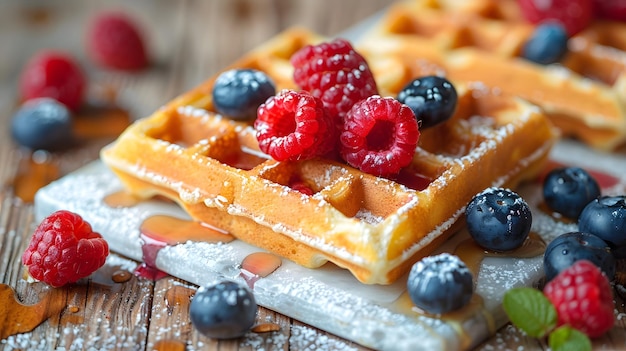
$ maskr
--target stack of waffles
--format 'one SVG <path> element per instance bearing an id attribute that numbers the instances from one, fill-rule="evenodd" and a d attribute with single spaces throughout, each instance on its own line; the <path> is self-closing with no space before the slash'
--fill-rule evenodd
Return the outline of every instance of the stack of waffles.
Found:
<path id="1" fill-rule="evenodd" d="M 490 186 L 514 187 L 521 181 L 535 176 L 541 169 L 556 139 L 555 128 L 538 106 L 516 96 L 453 76 L 460 97 L 455 115 L 444 123 L 422 131 L 419 145 L 411 163 L 392 180 L 364 173 L 343 163 L 322 158 L 279 163 L 260 151 L 252 125 L 248 122 L 235 121 L 219 115 L 213 106 L 211 94 L 216 75 L 192 90 L 181 95 L 151 115 L 134 123 L 112 144 L 102 150 L 101 158 L 119 177 L 132 194 L 146 198 L 159 195 L 173 199 L 195 219 L 227 231 L 239 239 L 289 259 L 306 267 L 316 268 L 330 262 L 347 269 L 360 281 L 367 284 L 389 284 L 405 274 L 415 261 L 428 254 L 457 229 L 462 221 L 465 206 L 476 193 Z M 279 89 L 296 87 L 292 79 L 293 69 L 289 61 L 291 55 L 304 46 L 326 40 L 306 30 L 292 29 L 282 33 L 226 68 L 251 68 L 263 71 L 273 79 Z M 411 64 L 398 59 L 403 76 L 392 75 L 395 71 L 376 70 L 375 75 L 383 95 L 395 96 L 402 85 L 414 78 L 405 74 L 414 70 Z M 384 68 L 394 57 L 380 54 L 363 40 L 363 52 L 371 67 Z M 295 182 L 304 183 L 314 192 L 311 196 L 290 187 Z M 396 48 L 398 52 L 414 52 L 409 48 Z"/>
<path id="2" fill-rule="evenodd" d="M 541 107 L 565 137 L 573 137 L 599 150 L 612 150 L 624 145 L 626 141 L 626 112 L 624 108 L 626 93 L 626 24 L 620 22 L 596 21 L 568 40 L 568 51 L 560 63 L 546 66 L 531 62 L 521 57 L 522 48 L 531 36 L 535 27 L 524 19 L 516 0 L 414 0 L 394 4 L 375 27 L 360 43 L 360 51 L 372 61 L 372 69 L 379 72 L 379 83 L 394 93 L 411 77 L 428 74 L 444 75 L 451 80 L 461 82 L 478 82 L 501 92 L 521 97 Z"/>

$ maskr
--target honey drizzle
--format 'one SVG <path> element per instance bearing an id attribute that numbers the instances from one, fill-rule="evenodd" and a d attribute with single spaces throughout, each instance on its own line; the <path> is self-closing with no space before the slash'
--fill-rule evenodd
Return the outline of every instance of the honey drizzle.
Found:
<path id="1" fill-rule="evenodd" d="M 166 246 L 180 244 L 189 241 L 197 241 L 213 243 L 227 243 L 233 241 L 235 238 L 227 232 L 208 224 L 190 220 L 181 219 L 166 215 L 154 215 L 144 220 L 140 227 L 140 232 L 142 243 L 142 255 L 143 263 L 136 269 L 135 274 L 139 276 L 153 280 L 157 280 L 168 275 L 160 270 L 156 267 L 156 259 L 159 251 Z"/>
<path id="2" fill-rule="evenodd" d="M 5 284 L 0 284 L 0 340 L 5 339 L 11 335 L 33 331 L 39 325 L 52 316 L 60 313 L 66 306 L 65 290 L 49 288 L 39 302 L 29 305 L 22 304 L 17 298 L 16 293 L 13 288 Z"/>
<path id="3" fill-rule="evenodd" d="M 470 238 L 463 241 L 458 244 L 453 253 L 458 256 L 467 266 L 472 273 L 476 282 L 476 279 L 480 270 L 480 265 L 485 257 L 498 257 L 521 258 L 530 258 L 538 256 L 544 253 L 546 246 L 545 242 L 540 235 L 534 232 L 530 232 L 528 237 L 520 247 L 510 251 L 502 252 L 487 250 L 479 246 L 474 240 Z"/>
<path id="4" fill-rule="evenodd" d="M 241 270 L 240 275 L 247 283 L 250 288 L 253 289 L 255 284 L 259 279 L 267 277 L 282 265 L 282 261 L 281 258 L 273 254 L 264 252 L 255 252 L 245 257 L 241 264 Z"/>

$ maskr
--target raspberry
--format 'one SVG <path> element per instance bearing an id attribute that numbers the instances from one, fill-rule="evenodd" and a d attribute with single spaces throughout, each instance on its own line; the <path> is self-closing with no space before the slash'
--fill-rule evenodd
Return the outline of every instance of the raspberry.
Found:
<path id="1" fill-rule="evenodd" d="M 337 133 L 331 118 L 323 106 L 322 102 L 307 92 L 297 92 L 290 90 L 283 90 L 278 95 L 270 97 L 267 101 L 259 106 L 254 126 L 257 132 L 257 139 L 261 150 L 279 161 L 290 160 L 301 160 L 323 155 L 331 151 L 336 146 Z"/>
<path id="2" fill-rule="evenodd" d="M 55 51 L 45 50 L 39 52 L 31 58 L 26 65 L 20 77 L 19 87 L 22 100 L 28 100 L 36 98 L 45 97 L 55 99 L 75 112 L 82 105 L 86 82 L 85 77 L 78 63 L 70 55 Z"/>
<path id="3" fill-rule="evenodd" d="M 526 19 L 532 23 L 536 23 L 554 21 L 561 23 L 566 29 L 568 34 L 571 36 L 586 28 L 592 20 L 594 13 L 593 0 L 553 0 L 549 1 L 527 0 L 518 0 L 519 5 L 523 15 Z"/>
<path id="4" fill-rule="evenodd" d="M 626 21 L 626 0 L 593 0 L 596 13 L 599 17 L 619 21 Z"/>
<path id="5" fill-rule="evenodd" d="M 28 272 L 33 278 L 45 282 L 54 287 L 59 287 L 88 276 L 94 272 L 104 264 L 109 252 L 108 243 L 97 233 L 93 232 L 91 225 L 83 220 L 80 216 L 69 211 L 60 210 L 45 218 L 36 229 L 27 248 L 22 257 L 23 264 L 27 266 Z"/>
<path id="6" fill-rule="evenodd" d="M 360 54 L 356 52 L 348 41 L 341 39 L 337 39 L 331 42 L 319 44 L 315 46 L 305 46 L 294 54 L 291 58 L 291 62 L 294 67 L 294 80 L 301 89 L 308 91 L 314 96 L 321 99 L 326 107 L 339 125 L 352 106 L 359 101 L 370 96 L 378 94 L 376 83 L 366 61 Z"/>
<path id="7" fill-rule="evenodd" d="M 340 135 L 340 154 L 348 164 L 365 172 L 379 176 L 387 176 L 397 174 L 401 168 L 408 165 L 411 161 L 415 151 L 419 137 L 418 123 L 413 112 L 409 107 L 390 97 L 385 98 L 375 95 L 356 103 L 346 116 L 343 129 Z"/>
<path id="8" fill-rule="evenodd" d="M 94 18 L 88 33 L 88 50 L 93 59 L 103 67 L 120 70 L 138 70 L 147 66 L 148 61 L 144 39 L 138 27 L 132 19 L 123 13 L 117 12 L 105 12 L 99 14 Z"/>
<path id="9" fill-rule="evenodd" d="M 558 275 L 545 286 L 544 291 L 545 296 L 550 300 L 557 310 L 559 325 L 567 324 L 593 338 L 600 336 L 612 328 L 614 321 L 612 291 L 607 278 L 594 264 L 586 260 L 579 260 Z"/>

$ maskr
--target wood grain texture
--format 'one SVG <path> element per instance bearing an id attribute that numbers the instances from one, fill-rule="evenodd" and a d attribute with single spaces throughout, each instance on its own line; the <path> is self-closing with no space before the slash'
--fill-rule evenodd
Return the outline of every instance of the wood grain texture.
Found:
<path id="1" fill-rule="evenodd" d="M 10 118 L 18 103 L 17 81 L 24 63 L 37 51 L 46 48 L 62 50 L 73 54 L 83 65 L 90 82 L 90 99 L 103 99 L 107 91 L 115 91 L 114 102 L 136 118 L 143 117 L 176 95 L 196 85 L 239 56 L 290 26 L 299 25 L 328 36 L 335 35 L 385 8 L 393 0 L 209 0 L 106 2 L 88 0 L 20 2 L 16 0 L 0 2 L 0 117 L 0 213 L 0 282 L 14 288 L 23 304 L 33 304 L 53 293 L 45 284 L 26 282 L 20 258 L 36 225 L 31 204 L 25 203 L 15 196 L 13 182 L 25 153 L 12 142 L 9 131 Z M 250 333 L 243 338 L 234 340 L 212 340 L 196 332 L 190 322 L 188 307 L 197 287 L 170 276 L 155 282 L 131 276 L 127 282 L 117 283 L 110 279 L 118 271 L 132 271 L 138 263 L 113 254 L 105 266 L 92 277 L 55 291 L 54 299 L 62 301 L 64 308 L 33 330 L 0 341 L 0 350 L 85 350 L 261 350 L 367 350 L 358 345 L 264 308 L 259 309 L 256 323 L 270 323 L 280 326 L 278 331 L 266 333 Z M 85 51 L 85 32 L 92 15 L 110 8 L 128 12 L 139 21 L 148 39 L 153 64 L 149 70 L 135 74 L 115 73 L 98 68 L 89 59 Z M 92 139 L 80 148 L 48 156 L 62 176 L 97 158 L 98 152 L 111 138 Z M 482 350 L 547 349 L 546 342 L 527 337 L 513 326 L 506 326 L 481 346 Z M 598 349 L 609 350 L 626 348 L 625 334 L 613 333 L 593 344 Z M 624 317 L 624 300 L 618 299 L 618 310 Z M 622 317 L 618 322 L 622 330 L 626 328 Z"/>

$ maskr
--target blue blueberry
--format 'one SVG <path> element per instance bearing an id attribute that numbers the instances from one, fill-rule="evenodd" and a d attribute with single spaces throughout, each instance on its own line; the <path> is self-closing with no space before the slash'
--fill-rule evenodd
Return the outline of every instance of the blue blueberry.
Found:
<path id="1" fill-rule="evenodd" d="M 568 35 L 564 27 L 557 23 L 545 23 L 537 26 L 531 36 L 522 48 L 522 57 L 534 62 L 541 64 L 549 64 L 559 62 L 567 50 Z"/>
<path id="2" fill-rule="evenodd" d="M 428 128 L 448 120 L 453 114 L 456 108 L 458 97 L 455 87 L 446 78 L 435 76 L 426 76 L 414 80 L 405 86 L 397 96 L 397 100 L 411 108 L 420 124 L 420 128 Z"/>
<path id="3" fill-rule="evenodd" d="M 595 235 L 606 241 L 611 247 L 614 253 L 621 253 L 626 246 L 626 194 L 619 196 L 603 196 L 591 201 L 582 211 L 579 217 L 578 224 L 580 231 L 590 233 Z"/>
<path id="4" fill-rule="evenodd" d="M 192 300 L 190 306 L 190 318 L 192 323 L 199 332 L 211 338 L 227 339 L 241 337 L 252 327 L 255 321 L 257 309 L 257 305 L 254 297 L 251 291 L 245 286 L 233 281 L 223 281 L 208 287 L 202 287 L 197 291 Z"/>
<path id="5" fill-rule="evenodd" d="M 613 280 L 615 273 L 615 261 L 610 248 L 606 242 L 600 238 L 592 234 L 580 232 L 571 232 L 560 235 L 547 245 L 544 255 L 544 270 L 547 282 L 557 276 L 560 272 L 569 267 L 575 262 L 582 259 L 589 260 L 601 269 L 605 274 L 609 280 Z"/>
<path id="6" fill-rule="evenodd" d="M 409 295 L 416 307 L 428 313 L 435 314 L 441 314 L 453 311 L 461 308 L 468 304 L 473 294 L 474 285 L 472 275 L 466 264 L 456 256 L 446 253 L 434 256 L 426 257 L 414 264 L 411 268 L 407 282 L 407 287 Z"/>
<path id="7" fill-rule="evenodd" d="M 467 206 L 465 212 L 468 231 L 474 240 L 483 248 L 494 251 L 509 251 L 521 246 L 528 236 L 531 228 L 532 216 L 530 208 L 520 195 L 508 189 L 498 188 L 489 188 L 474 196 Z"/>
<path id="8" fill-rule="evenodd" d="M 597 182 L 588 172 L 581 168 L 577 167 L 565 167 L 552 170 L 546 177 L 543 184 L 543 196 L 545 203 L 550 209 L 567 217 L 573 219 L 577 219 L 584 207 L 591 201 L 600 196 L 601 191 Z"/>
<path id="9" fill-rule="evenodd" d="M 224 72 L 218 76 L 215 82 L 212 93 L 214 108 L 220 113 L 234 119 L 242 120 L 255 118 L 258 107 L 270 97 L 276 94 L 276 89 L 272 80 L 263 72 L 252 69 L 233 69 Z"/>
<path id="10" fill-rule="evenodd" d="M 19 144 L 30 149 L 35 150 L 41 149 L 50 151 L 60 149 L 67 146 L 72 143 L 73 138 L 72 125 L 72 115 L 70 111 L 66 106 L 51 98 L 38 98 L 24 102 L 13 116 L 11 122 L 11 133 L 14 140 Z"/>

